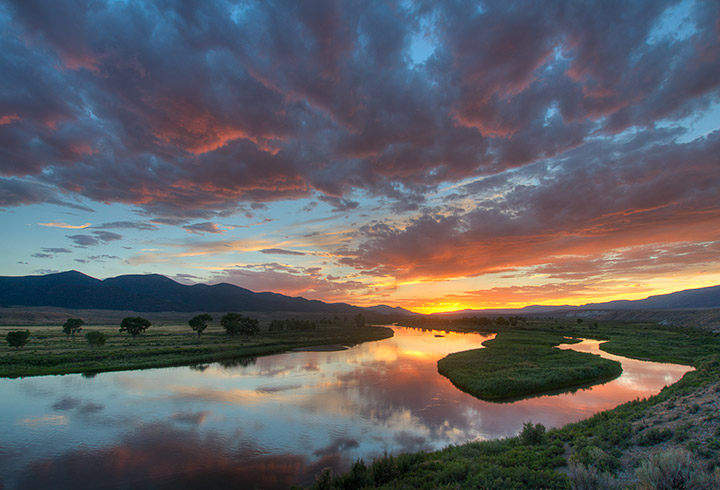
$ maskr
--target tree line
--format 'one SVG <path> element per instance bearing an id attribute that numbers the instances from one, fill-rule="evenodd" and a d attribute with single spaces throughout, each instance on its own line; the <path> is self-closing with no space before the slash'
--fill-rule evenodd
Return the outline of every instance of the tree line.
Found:
<path id="1" fill-rule="evenodd" d="M 220 320 L 221 325 L 228 336 L 243 335 L 254 335 L 260 332 L 259 320 L 236 313 L 226 313 Z M 119 333 L 127 332 L 134 339 L 145 332 L 152 324 L 148 319 L 141 317 L 126 317 L 121 321 Z M 22 331 L 9 331 L 6 336 L 7 343 L 18 350 L 29 342 L 31 335 L 29 330 Z M 204 313 L 195 316 L 188 321 L 190 328 L 197 334 L 199 339 L 208 325 L 213 319 L 210 314 Z M 68 318 L 62 326 L 62 332 L 70 339 L 75 340 L 75 336 L 80 333 L 85 322 L 80 318 Z M 85 339 L 91 348 L 104 345 L 107 339 L 105 333 L 98 331 L 85 332 Z M 316 328 L 313 321 L 310 328 L 305 322 L 292 319 L 287 325 L 293 325 L 287 330 L 304 330 Z M 298 324 L 301 328 L 295 328 Z"/>

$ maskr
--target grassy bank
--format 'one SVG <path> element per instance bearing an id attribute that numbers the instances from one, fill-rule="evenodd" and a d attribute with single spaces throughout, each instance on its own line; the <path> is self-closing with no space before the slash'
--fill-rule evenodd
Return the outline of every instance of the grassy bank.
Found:
<path id="1" fill-rule="evenodd" d="M 0 377 L 11 377 L 125 370 L 164 367 L 231 360 L 283 352 L 294 348 L 328 344 L 352 345 L 363 342 L 384 339 L 392 336 L 392 329 L 380 327 L 353 327 L 324 325 L 310 331 L 270 332 L 264 331 L 257 335 L 228 337 L 218 326 L 211 326 L 199 340 L 186 324 L 152 327 L 134 339 L 127 334 L 120 334 L 116 325 L 85 327 L 74 341 L 62 334 L 60 327 L 30 327 L 31 341 L 19 351 L 4 344 L 0 358 Z M 88 331 L 100 331 L 106 334 L 107 343 L 102 347 L 90 348 L 82 334 Z M 4 339 L 7 331 L 25 329 L 14 327 L 1 327 L 0 338 Z"/>
<path id="2" fill-rule="evenodd" d="M 622 371 L 620 363 L 589 354 L 552 348 L 558 344 L 572 342 L 560 334 L 534 331 L 513 329 L 500 331 L 495 339 L 484 342 L 485 348 L 451 354 L 438 361 L 438 371 L 460 389 L 481 399 L 496 401 L 507 401 L 534 394 L 580 386 L 611 379 L 620 375 Z"/>
<path id="3" fill-rule="evenodd" d="M 321 474 L 315 487 L 319 489 L 350 489 L 373 488 L 398 489 L 429 489 L 446 488 L 551 489 L 682 488 L 705 489 L 720 488 L 720 348 L 720 335 L 689 329 L 670 328 L 647 324 L 617 324 L 583 325 L 544 321 L 525 326 L 549 343 L 548 333 L 610 340 L 605 346 L 606 350 L 622 355 L 652 360 L 694 365 L 698 369 L 688 373 L 678 382 L 649 399 L 633 401 L 574 424 L 548 431 L 541 426 L 527 422 L 520 436 L 499 440 L 468 443 L 429 453 L 423 452 L 382 456 L 369 463 L 357 462 L 348 473 L 336 476 Z M 685 486 L 662 486 L 679 474 Z M 520 341 L 527 334 L 518 332 Z"/>

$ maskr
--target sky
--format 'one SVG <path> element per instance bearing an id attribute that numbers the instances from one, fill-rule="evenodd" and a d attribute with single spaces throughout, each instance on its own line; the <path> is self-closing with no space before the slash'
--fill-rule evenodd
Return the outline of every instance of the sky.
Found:
<path id="1" fill-rule="evenodd" d="M 641 297 L 720 283 L 720 4 L 714 0 L 648 1 L 337 1 L 288 2 L 79 0 L 0 0 L 0 230 L 0 276 L 35 275 L 74 269 L 100 279 L 125 274 L 160 273 L 185 284 L 227 282 L 250 289 L 363 306 L 386 304 L 425 313 L 470 308 L 520 307 L 532 304 L 574 304 Z"/>

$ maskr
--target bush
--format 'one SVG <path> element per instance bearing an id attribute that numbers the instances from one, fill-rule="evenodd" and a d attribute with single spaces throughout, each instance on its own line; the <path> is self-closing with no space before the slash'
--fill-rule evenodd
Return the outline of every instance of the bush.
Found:
<path id="1" fill-rule="evenodd" d="M 371 469 L 373 480 L 376 485 L 382 485 L 390 482 L 399 476 L 399 471 L 395 459 L 386 452 L 380 457 L 374 460 Z"/>
<path id="2" fill-rule="evenodd" d="M 708 490 L 715 488 L 711 476 L 702 469 L 693 458 L 692 454 L 684 449 L 674 448 L 654 455 L 651 460 L 643 462 L 636 472 L 641 490 Z"/>
<path id="3" fill-rule="evenodd" d="M 85 337 L 89 345 L 93 348 L 97 346 L 103 346 L 106 342 L 106 337 L 104 333 L 99 331 L 90 331 L 85 334 Z"/>
<path id="4" fill-rule="evenodd" d="M 638 434 L 636 437 L 637 444 L 643 446 L 649 446 L 661 443 L 671 439 L 674 434 L 673 430 L 668 428 L 648 428 Z"/>
<path id="5" fill-rule="evenodd" d="M 581 463 L 570 462 L 568 476 L 569 476 L 572 490 L 613 490 L 619 487 L 617 483 L 609 472 L 600 472 L 593 466 L 586 466 Z"/>
<path id="6" fill-rule="evenodd" d="M 523 424 L 523 428 L 520 434 L 520 438 L 523 444 L 528 445 L 538 445 L 544 443 L 546 439 L 546 428 L 541 424 L 537 424 L 533 425 L 530 421 Z"/>
<path id="7" fill-rule="evenodd" d="M 24 331 L 12 331 L 8 332 L 6 336 L 6 340 L 11 347 L 15 347 L 17 351 L 21 347 L 27 344 L 28 340 L 29 342 L 30 333 L 29 329 Z"/>

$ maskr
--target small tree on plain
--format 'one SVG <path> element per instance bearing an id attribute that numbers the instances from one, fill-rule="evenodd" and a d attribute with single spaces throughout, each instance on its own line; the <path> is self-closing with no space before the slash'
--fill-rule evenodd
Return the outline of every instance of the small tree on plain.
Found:
<path id="1" fill-rule="evenodd" d="M 73 340 L 75 339 L 75 334 L 80 332 L 82 329 L 82 325 L 84 324 L 84 320 L 79 318 L 68 318 L 62 327 L 62 330 L 66 335 L 68 337 L 72 336 Z"/>
<path id="2" fill-rule="evenodd" d="M 27 344 L 28 340 L 29 342 L 30 333 L 29 329 L 24 331 L 12 331 L 8 332 L 6 336 L 6 340 L 11 347 L 15 347 L 17 351 L 21 347 Z"/>
<path id="3" fill-rule="evenodd" d="M 103 346 L 106 342 L 106 337 L 104 333 L 99 331 L 90 331 L 85 334 L 85 337 L 90 347 L 94 349 L 97 346 Z"/>
<path id="4" fill-rule="evenodd" d="M 207 323 L 212 320 L 212 316 L 206 313 L 204 314 L 196 315 L 188 321 L 189 326 L 191 327 L 193 331 L 197 332 L 198 338 L 199 339 L 204 330 L 208 327 Z"/>
<path id="5" fill-rule="evenodd" d="M 142 333 L 152 325 L 147 319 L 140 317 L 127 317 L 122 320 L 119 332 L 123 332 L 127 331 L 133 338 Z"/>

